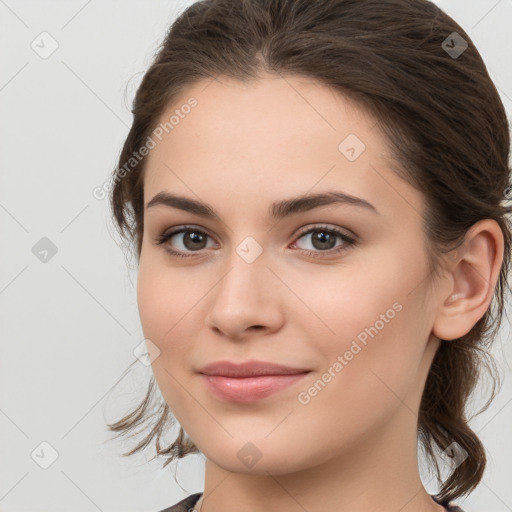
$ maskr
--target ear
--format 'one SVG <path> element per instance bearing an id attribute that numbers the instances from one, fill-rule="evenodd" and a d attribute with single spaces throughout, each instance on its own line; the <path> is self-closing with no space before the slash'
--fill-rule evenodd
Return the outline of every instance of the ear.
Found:
<path id="1" fill-rule="evenodd" d="M 441 340 L 451 340 L 459 338 L 468 333 L 471 329 L 487 312 L 493 296 L 503 260 L 504 241 L 501 229 L 497 222 L 491 219 L 485 219 L 476 223 L 468 230 L 463 244 L 450 255 L 447 276 L 446 286 L 440 288 L 439 303 L 433 327 L 433 334 Z"/>

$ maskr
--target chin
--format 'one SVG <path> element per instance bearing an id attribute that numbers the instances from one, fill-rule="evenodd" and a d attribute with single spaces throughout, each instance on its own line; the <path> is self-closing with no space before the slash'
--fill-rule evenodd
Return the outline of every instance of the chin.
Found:
<path id="1" fill-rule="evenodd" d="M 323 461 L 308 458 L 303 446 L 298 450 L 298 443 L 291 446 L 279 445 L 278 439 L 271 443 L 268 439 L 263 438 L 252 441 L 236 439 L 232 439 L 224 444 L 212 441 L 206 443 L 206 449 L 198 447 L 207 459 L 227 471 L 243 474 L 262 475 L 276 475 L 293 473 L 321 463 Z"/>

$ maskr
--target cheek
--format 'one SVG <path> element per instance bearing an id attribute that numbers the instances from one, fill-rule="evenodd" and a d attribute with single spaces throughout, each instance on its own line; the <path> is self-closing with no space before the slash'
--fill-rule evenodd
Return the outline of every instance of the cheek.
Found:
<path id="1" fill-rule="evenodd" d="M 420 364 L 428 335 L 427 305 L 424 300 L 425 286 L 418 286 L 426 276 L 426 261 L 422 261 L 423 255 L 418 252 L 415 257 L 397 258 L 397 251 L 383 250 L 373 261 L 378 261 L 379 265 L 364 263 L 344 268 L 333 269 L 329 279 L 318 280 L 319 276 L 309 275 L 298 294 L 315 314 L 307 313 L 301 321 L 303 329 L 311 333 L 316 325 L 316 349 L 321 355 L 326 370 L 337 376 L 331 380 L 350 390 L 354 403 L 366 396 L 394 396 L 386 386 L 401 393 L 417 379 L 415 372 Z"/>
<path id="2" fill-rule="evenodd" d="M 138 274 L 137 287 L 137 299 L 139 314 L 145 337 L 151 339 L 155 344 L 160 345 L 163 332 L 164 324 L 169 314 L 173 314 L 167 309 L 167 302 L 170 294 L 168 289 L 165 294 L 166 284 L 166 280 L 164 275 L 159 269 L 157 265 L 153 265 L 145 259 L 141 257 Z"/>
<path id="3" fill-rule="evenodd" d="M 176 339 L 175 334 L 187 320 L 188 315 L 193 312 L 194 305 L 198 302 L 204 291 L 184 268 L 173 268 L 166 264 L 165 259 L 159 252 L 143 251 L 140 259 L 137 282 L 137 300 L 140 319 L 145 336 L 151 339 L 162 350 L 172 340 Z"/>
<path id="4" fill-rule="evenodd" d="M 378 331 L 388 330 L 389 323 L 396 323 L 396 319 L 400 316 L 399 311 L 409 304 L 413 296 L 410 292 L 424 276 L 420 261 L 416 258 L 416 265 L 402 259 L 396 258 L 394 247 L 383 247 L 378 251 L 372 251 L 369 256 L 359 253 L 345 265 L 313 268 L 307 272 L 303 271 L 290 274 L 285 279 L 302 303 L 290 297 L 290 303 L 294 305 L 297 314 L 300 310 L 304 315 L 294 317 L 292 321 L 307 322 L 312 329 L 314 322 L 329 345 L 336 345 L 341 340 L 349 340 L 360 334 L 363 339 L 365 330 L 376 323 Z"/>
<path id="5" fill-rule="evenodd" d="M 390 302 L 390 297 L 383 297 L 381 302 L 375 300 L 370 308 L 359 310 L 357 302 L 347 302 L 345 311 L 332 318 L 332 324 L 337 335 L 328 343 L 320 338 L 317 351 L 321 353 L 324 364 L 313 377 L 298 390 L 296 418 L 300 418 L 305 437 L 315 436 L 318 431 L 324 432 L 324 436 L 318 440 L 320 450 L 326 454 L 332 453 L 333 445 L 339 447 L 356 443 L 359 437 L 376 435 L 401 408 L 415 409 L 415 398 L 420 390 L 419 371 L 423 350 L 421 335 L 415 330 L 414 321 L 419 310 L 413 304 L 401 302 Z M 414 414 L 405 414 L 414 420 Z M 379 316 L 382 312 L 384 320 Z"/>
<path id="6" fill-rule="evenodd" d="M 160 352 L 150 365 L 161 394 L 173 413 L 183 414 L 188 396 L 183 389 L 188 389 L 189 367 L 193 345 L 190 341 L 196 336 L 193 330 L 198 323 L 193 321 L 193 306 L 201 296 L 192 291 L 188 281 L 182 273 L 163 267 L 162 263 L 141 256 L 137 282 L 137 299 L 140 319 L 144 336 L 157 346 Z"/>

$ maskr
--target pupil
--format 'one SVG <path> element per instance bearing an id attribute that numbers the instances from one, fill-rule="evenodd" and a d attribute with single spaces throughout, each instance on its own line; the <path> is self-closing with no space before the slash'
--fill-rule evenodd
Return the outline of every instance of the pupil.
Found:
<path id="1" fill-rule="evenodd" d="M 313 237 L 314 244 L 316 248 L 325 249 L 329 249 L 333 247 L 334 246 L 335 238 L 331 234 L 323 232 L 324 231 L 318 231 L 316 236 Z M 320 243 L 320 247 L 317 247 L 315 243 L 317 241 L 321 242 Z"/>
<path id="2" fill-rule="evenodd" d="M 195 245 L 193 244 L 198 244 L 200 245 L 203 241 L 204 240 L 200 240 L 204 237 L 199 233 L 193 232 L 188 232 L 190 233 L 186 234 L 185 241 L 185 245 L 187 245 L 186 242 L 187 240 L 191 240 L 192 244 L 192 248 L 198 248 L 193 246 Z"/>

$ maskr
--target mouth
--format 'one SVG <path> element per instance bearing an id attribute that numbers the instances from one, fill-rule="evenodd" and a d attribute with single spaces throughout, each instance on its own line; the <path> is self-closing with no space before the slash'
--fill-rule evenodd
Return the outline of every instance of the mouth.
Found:
<path id="1" fill-rule="evenodd" d="M 249 361 L 241 364 L 228 361 L 220 361 L 203 367 L 199 373 L 209 392 L 221 400 L 240 403 L 250 403 L 263 399 L 290 387 L 304 378 L 311 370 L 303 368 L 295 368 L 267 362 L 257 361 Z"/>
<path id="2" fill-rule="evenodd" d="M 250 403 L 270 396 L 291 386 L 296 383 L 310 372 L 305 373 L 285 375 L 271 375 L 252 377 L 231 377 L 208 375 L 202 375 L 210 392 L 220 399 L 233 402 L 244 403 Z"/>

